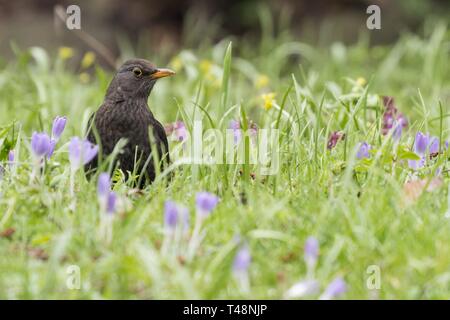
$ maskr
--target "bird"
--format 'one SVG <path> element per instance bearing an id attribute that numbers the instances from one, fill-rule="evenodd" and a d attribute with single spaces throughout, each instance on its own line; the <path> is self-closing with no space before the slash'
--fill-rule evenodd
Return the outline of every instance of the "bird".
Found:
<path id="1" fill-rule="evenodd" d="M 88 122 L 87 139 L 90 143 L 100 144 L 101 156 L 105 157 L 111 154 L 119 140 L 125 139 L 126 143 L 116 158 L 114 164 L 128 176 L 132 173 L 136 173 L 140 176 L 134 185 L 141 189 L 155 180 L 155 168 L 152 154 L 151 137 L 158 154 L 158 158 L 161 162 L 161 168 L 170 163 L 170 159 L 168 142 L 164 127 L 154 116 L 147 103 L 150 94 L 157 80 L 161 78 L 174 75 L 175 71 L 165 68 L 159 68 L 149 61 L 144 59 L 131 59 L 122 64 L 109 85 L 103 102 L 96 112 L 92 114 Z M 86 174 L 91 175 L 99 167 L 99 154 L 85 168 Z"/>

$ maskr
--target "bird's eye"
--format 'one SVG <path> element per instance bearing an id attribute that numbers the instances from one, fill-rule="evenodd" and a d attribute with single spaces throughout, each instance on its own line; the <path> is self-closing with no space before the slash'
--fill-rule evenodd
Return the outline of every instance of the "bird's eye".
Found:
<path id="1" fill-rule="evenodd" d="M 142 70 L 140 68 L 136 67 L 133 69 L 133 71 L 134 75 L 138 77 L 142 76 Z"/>

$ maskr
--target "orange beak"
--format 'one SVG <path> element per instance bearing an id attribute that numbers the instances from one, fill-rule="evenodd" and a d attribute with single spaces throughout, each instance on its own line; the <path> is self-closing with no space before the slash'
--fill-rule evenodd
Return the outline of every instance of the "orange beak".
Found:
<path id="1" fill-rule="evenodd" d="M 153 79 L 157 79 L 165 77 L 174 75 L 175 73 L 175 72 L 169 69 L 163 68 L 158 68 L 154 73 L 150 75 L 150 78 Z"/>

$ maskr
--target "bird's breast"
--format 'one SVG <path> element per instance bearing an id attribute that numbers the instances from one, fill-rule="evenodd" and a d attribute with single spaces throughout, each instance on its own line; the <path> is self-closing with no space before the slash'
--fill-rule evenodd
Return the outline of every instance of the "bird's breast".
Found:
<path id="1" fill-rule="evenodd" d="M 97 127 L 101 136 L 105 143 L 114 145 L 122 138 L 126 138 L 131 144 L 138 145 L 148 145 L 148 129 L 151 125 L 154 119 L 146 104 L 144 105 L 139 105 L 135 102 L 127 101 L 121 103 L 114 106 L 108 106 L 99 110 L 100 114 L 96 116 Z"/>

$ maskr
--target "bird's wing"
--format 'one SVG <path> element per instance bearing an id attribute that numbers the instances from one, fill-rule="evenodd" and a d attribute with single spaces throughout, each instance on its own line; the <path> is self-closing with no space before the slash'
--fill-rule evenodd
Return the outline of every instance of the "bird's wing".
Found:
<path id="1" fill-rule="evenodd" d="M 161 150 L 161 154 L 165 156 L 166 163 L 170 163 L 169 149 L 168 140 L 163 125 L 157 121 L 155 121 L 154 126 L 154 134 L 157 135 L 158 140 L 162 142 L 164 150 Z"/>

